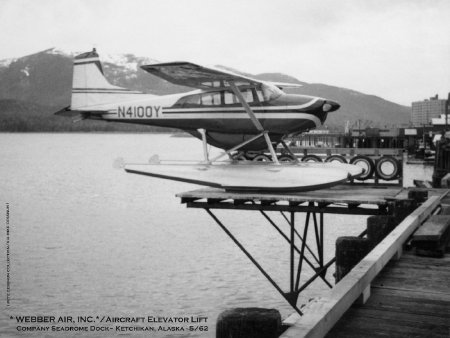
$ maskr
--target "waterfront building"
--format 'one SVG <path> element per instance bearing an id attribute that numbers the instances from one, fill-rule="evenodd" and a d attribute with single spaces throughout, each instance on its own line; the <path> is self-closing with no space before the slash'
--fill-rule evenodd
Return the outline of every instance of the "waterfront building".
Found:
<path id="1" fill-rule="evenodd" d="M 445 115 L 445 106 L 447 100 L 438 98 L 438 94 L 434 97 L 432 97 L 423 101 L 412 102 L 411 119 L 412 123 L 414 127 L 428 126 L 432 124 L 432 118 L 438 118 L 442 115 Z"/>

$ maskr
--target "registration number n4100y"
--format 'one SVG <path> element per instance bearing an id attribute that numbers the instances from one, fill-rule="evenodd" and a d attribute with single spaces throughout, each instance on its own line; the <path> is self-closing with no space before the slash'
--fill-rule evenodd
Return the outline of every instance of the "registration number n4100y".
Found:
<path id="1" fill-rule="evenodd" d="M 119 106 L 117 112 L 118 118 L 157 118 L 161 116 L 162 110 L 162 106 Z"/>

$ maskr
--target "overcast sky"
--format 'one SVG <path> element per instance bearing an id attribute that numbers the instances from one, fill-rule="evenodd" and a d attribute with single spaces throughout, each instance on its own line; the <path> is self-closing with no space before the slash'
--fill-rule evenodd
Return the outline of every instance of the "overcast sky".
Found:
<path id="1" fill-rule="evenodd" d="M 0 0 L 0 59 L 23 56 L 53 47 L 74 51 L 86 51 L 96 46 L 100 54 L 131 53 L 163 61 L 190 61 L 210 65 L 221 64 L 251 73 L 282 72 L 309 83 L 321 83 L 348 88 L 381 97 L 404 105 L 437 94 L 445 98 L 450 90 L 450 0 L 276 0 L 24 0 Z"/>

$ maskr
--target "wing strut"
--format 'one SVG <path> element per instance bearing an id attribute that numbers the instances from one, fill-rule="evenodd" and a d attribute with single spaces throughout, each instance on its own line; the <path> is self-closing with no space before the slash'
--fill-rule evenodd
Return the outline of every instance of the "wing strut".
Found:
<path id="1" fill-rule="evenodd" d="M 256 117 L 251 108 L 245 100 L 242 95 L 238 88 L 236 86 L 234 82 L 235 81 L 228 81 L 229 84 L 233 92 L 236 96 L 246 111 L 250 118 L 253 123 L 257 129 L 259 131 L 263 134 L 269 150 L 271 154 L 273 162 L 277 164 L 279 164 L 276 154 L 267 131 L 264 128 Z"/>

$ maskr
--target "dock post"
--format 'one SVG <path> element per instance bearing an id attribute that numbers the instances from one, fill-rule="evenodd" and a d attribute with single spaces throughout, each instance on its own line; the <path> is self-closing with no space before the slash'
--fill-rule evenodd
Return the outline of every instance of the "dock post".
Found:
<path id="1" fill-rule="evenodd" d="M 282 330 L 281 315 L 279 311 L 275 309 L 255 308 L 233 308 L 235 309 L 226 310 L 219 315 L 216 326 L 216 338 L 278 338 Z"/>
<path id="2" fill-rule="evenodd" d="M 367 222 L 367 237 L 370 242 L 371 248 L 373 248 L 379 243 L 394 229 L 397 224 L 394 217 L 385 215 L 381 215 L 379 216 L 372 216 L 368 217 Z"/>
<path id="3" fill-rule="evenodd" d="M 346 236 L 340 237 L 336 240 L 336 270 L 335 279 L 337 284 L 362 258 L 364 258 L 371 249 L 371 245 L 369 240 L 365 238 L 356 237 L 350 236 Z"/>
<path id="4" fill-rule="evenodd" d="M 408 199 L 412 199 L 416 201 L 418 203 L 422 203 L 427 200 L 428 196 L 428 191 L 426 190 L 411 190 L 409 191 L 408 192 Z"/>
<path id="5" fill-rule="evenodd" d="M 394 201 L 390 203 L 391 210 L 391 214 L 394 218 L 394 223 L 398 224 L 404 220 L 411 212 L 417 208 L 419 202 L 415 199 L 411 198 L 409 199 L 402 200 L 396 201 Z"/>

